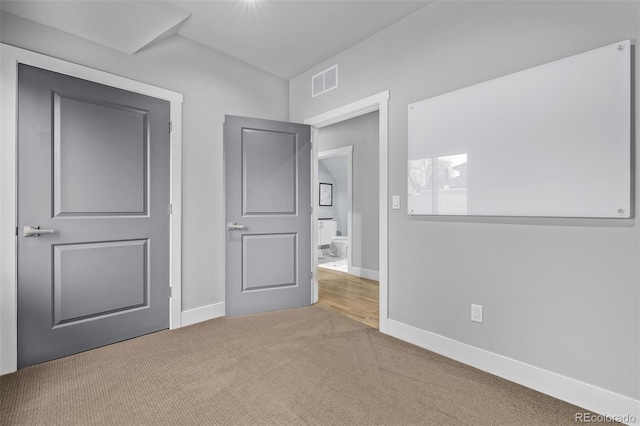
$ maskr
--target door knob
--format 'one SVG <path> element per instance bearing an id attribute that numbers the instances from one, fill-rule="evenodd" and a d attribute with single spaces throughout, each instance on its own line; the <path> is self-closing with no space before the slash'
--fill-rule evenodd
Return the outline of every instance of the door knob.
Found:
<path id="1" fill-rule="evenodd" d="M 238 230 L 245 229 L 244 225 L 240 225 L 235 223 L 236 222 L 228 222 L 227 225 L 227 230 Z"/>
<path id="2" fill-rule="evenodd" d="M 23 236 L 26 237 L 37 237 L 41 234 L 53 234 L 55 230 L 51 229 L 42 229 L 41 230 L 39 226 L 34 227 L 30 226 L 24 226 L 23 229 Z"/>

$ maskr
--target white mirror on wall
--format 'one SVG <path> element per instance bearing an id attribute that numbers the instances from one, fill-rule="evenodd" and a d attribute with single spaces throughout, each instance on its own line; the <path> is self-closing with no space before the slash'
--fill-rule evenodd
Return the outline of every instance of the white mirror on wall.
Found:
<path id="1" fill-rule="evenodd" d="M 408 105 L 408 214 L 413 215 L 451 215 L 630 218 L 631 179 L 631 42 L 624 41 Z"/>

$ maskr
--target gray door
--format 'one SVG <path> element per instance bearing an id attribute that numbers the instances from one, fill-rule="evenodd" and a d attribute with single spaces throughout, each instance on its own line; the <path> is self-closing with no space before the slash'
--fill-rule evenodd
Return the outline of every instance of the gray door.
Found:
<path id="1" fill-rule="evenodd" d="M 20 64 L 18 74 L 18 364 L 19 368 L 163 329 L 169 327 L 169 219 L 167 209 L 169 201 L 169 102 Z"/>
<path id="2" fill-rule="evenodd" d="M 311 197 L 310 193 L 311 159 L 310 127 L 305 125 L 233 116 L 226 116 L 224 129 L 226 212 L 227 231 L 226 236 L 226 314 L 231 316 L 311 305 Z"/>

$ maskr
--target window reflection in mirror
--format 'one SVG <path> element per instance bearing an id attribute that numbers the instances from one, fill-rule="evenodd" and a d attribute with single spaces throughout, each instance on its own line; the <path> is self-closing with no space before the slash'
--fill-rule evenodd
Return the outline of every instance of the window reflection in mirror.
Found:
<path id="1" fill-rule="evenodd" d="M 408 194 L 410 214 L 467 215 L 467 187 L 468 159 L 467 153 L 460 154 L 411 160 L 408 164 L 409 171 L 408 176 Z"/>

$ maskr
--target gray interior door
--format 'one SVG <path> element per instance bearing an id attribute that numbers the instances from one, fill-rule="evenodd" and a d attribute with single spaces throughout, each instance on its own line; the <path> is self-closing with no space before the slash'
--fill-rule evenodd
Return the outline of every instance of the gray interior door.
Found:
<path id="1" fill-rule="evenodd" d="M 226 315 L 231 316 L 311 305 L 311 158 L 310 127 L 305 125 L 226 115 L 224 129 L 226 212 L 227 229 L 226 248 Z"/>
<path id="2" fill-rule="evenodd" d="M 20 368 L 169 327 L 169 215 L 169 102 L 29 66 L 19 64 L 18 84 L 18 364 Z"/>

